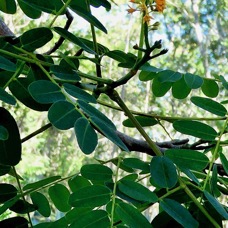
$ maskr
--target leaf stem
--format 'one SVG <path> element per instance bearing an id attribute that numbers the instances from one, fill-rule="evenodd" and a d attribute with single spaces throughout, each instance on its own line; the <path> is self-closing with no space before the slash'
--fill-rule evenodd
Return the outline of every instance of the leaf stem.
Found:
<path id="1" fill-rule="evenodd" d="M 145 132 L 143 128 L 134 116 L 125 104 L 119 95 L 114 89 L 111 94 L 108 94 L 110 98 L 118 104 L 122 109 L 135 126 L 137 129 L 141 134 L 147 142 L 151 148 L 157 156 L 162 156 L 162 153 L 157 146 L 150 138 L 146 132 Z"/>
<path id="2" fill-rule="evenodd" d="M 16 179 L 19 191 L 24 202 L 25 204 L 26 202 L 25 197 L 23 193 L 23 191 L 21 187 L 20 181 L 18 177 L 18 175 L 14 166 L 12 166 L 12 170 Z M 27 217 L 28 215 L 29 222 L 32 228 L 33 226 L 29 212 L 27 212 Z"/>
<path id="3" fill-rule="evenodd" d="M 58 16 L 62 14 L 62 13 L 68 6 L 71 2 L 73 0 L 68 0 L 61 8 L 56 14 L 55 16 L 51 22 L 48 27 L 51 28 L 54 23 L 58 17 Z"/>
<path id="4" fill-rule="evenodd" d="M 222 136 L 224 133 L 227 127 L 228 121 L 228 116 L 223 127 L 222 131 L 221 131 L 216 144 L 215 149 L 213 153 L 212 159 L 210 161 L 208 172 L 206 178 L 204 182 L 203 189 L 204 190 L 205 190 L 210 177 L 210 174 L 213 167 L 213 165 L 216 159 L 219 152 L 220 151 L 218 151 Z"/>
<path id="5" fill-rule="evenodd" d="M 186 193 L 196 205 L 201 211 L 208 219 L 208 220 L 217 228 L 221 227 L 219 225 L 211 216 L 206 210 L 200 203 L 195 196 L 187 186 L 181 179 L 180 177 L 179 180 L 180 185 Z"/>
<path id="6" fill-rule="evenodd" d="M 115 206 L 116 192 L 117 187 L 118 175 L 120 164 L 121 160 L 119 156 L 118 159 L 117 167 L 115 177 L 113 190 L 112 201 L 111 216 L 111 228 L 113 227 L 114 221 Z"/>
<path id="7" fill-rule="evenodd" d="M 10 77 L 10 81 L 9 79 L 6 84 L 5 84 L 3 88 L 5 88 L 3 89 L 7 88 L 10 83 L 16 78 L 20 75 L 23 70 L 25 63 L 24 61 L 21 61 L 19 66 L 17 68 L 15 72 L 11 78 Z"/>
<path id="8" fill-rule="evenodd" d="M 211 121 L 224 120 L 227 118 L 225 117 L 213 117 L 209 118 L 201 117 L 188 117 L 168 116 L 159 115 L 154 113 L 150 114 L 140 112 L 136 111 L 130 110 L 132 114 L 133 114 L 141 116 L 149 117 L 158 119 L 162 120 L 166 120 L 170 121 L 175 120 L 200 120 Z M 105 106 L 119 111 L 123 111 L 120 107 L 110 104 L 101 100 L 97 100 L 99 104 L 100 104 Z"/>

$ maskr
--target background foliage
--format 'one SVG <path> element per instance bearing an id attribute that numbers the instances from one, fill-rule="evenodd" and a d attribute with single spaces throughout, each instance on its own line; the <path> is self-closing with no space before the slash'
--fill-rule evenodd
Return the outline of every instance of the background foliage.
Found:
<path id="1" fill-rule="evenodd" d="M 1 227 L 57 227 L 162 227 L 173 226 L 196 227 L 200 226 L 221 227 L 223 222 L 228 218 L 226 201 L 228 164 L 227 159 L 227 91 L 228 85 L 226 79 L 227 72 L 225 51 L 227 46 L 227 31 L 224 18 L 226 8 L 224 0 L 212 4 L 206 1 L 169 1 L 163 14 L 157 12 L 159 1 L 137 1 L 129 6 L 123 1 L 117 5 L 107 0 L 73 1 L 48 0 L 42 1 L 30 0 L 2 1 L 0 5 L 6 23 L 15 30 L 13 34 L 1 20 L 0 67 L 0 98 L 1 102 L 0 115 L 0 172 L 1 176 L 0 197 Z M 127 15 L 126 6 L 134 8 L 139 6 L 145 6 L 148 11 L 134 12 L 131 16 Z M 148 23 L 143 23 L 142 19 L 147 13 L 154 18 Z"/>

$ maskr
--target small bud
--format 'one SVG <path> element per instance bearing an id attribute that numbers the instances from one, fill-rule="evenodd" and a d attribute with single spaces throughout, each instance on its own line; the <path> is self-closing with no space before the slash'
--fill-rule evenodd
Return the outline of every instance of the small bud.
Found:
<path id="1" fill-rule="evenodd" d="M 168 49 L 164 49 L 160 51 L 162 52 L 158 53 L 162 55 L 167 53 L 168 51 Z"/>

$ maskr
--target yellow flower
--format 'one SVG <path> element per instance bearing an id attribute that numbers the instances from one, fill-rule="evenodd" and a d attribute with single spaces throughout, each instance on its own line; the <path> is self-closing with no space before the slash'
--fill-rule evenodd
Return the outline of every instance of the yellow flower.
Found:
<path id="1" fill-rule="evenodd" d="M 135 12 L 137 10 L 129 6 L 129 9 L 127 9 L 128 13 L 131 14 Z"/>
<path id="2" fill-rule="evenodd" d="M 165 0 L 155 0 L 156 4 L 156 9 L 157 11 L 162 13 L 165 8 L 166 2 Z"/>
<path id="3" fill-rule="evenodd" d="M 149 23 L 151 19 L 153 19 L 153 17 L 152 17 L 148 14 L 147 14 L 143 17 L 143 21 L 147 23 Z"/>

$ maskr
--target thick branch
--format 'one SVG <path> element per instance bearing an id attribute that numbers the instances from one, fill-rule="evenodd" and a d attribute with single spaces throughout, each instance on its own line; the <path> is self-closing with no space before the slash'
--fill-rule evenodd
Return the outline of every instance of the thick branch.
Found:
<path id="1" fill-rule="evenodd" d="M 145 153 L 152 156 L 156 156 L 154 152 L 146 141 L 142 140 L 136 139 L 125 134 L 121 132 L 117 131 L 116 132 L 117 136 L 123 141 L 130 151 L 135 151 Z M 186 147 L 189 140 L 188 139 L 184 139 L 182 140 L 176 140 L 160 142 L 156 142 L 156 144 L 163 153 L 167 149 L 178 149 Z"/>

